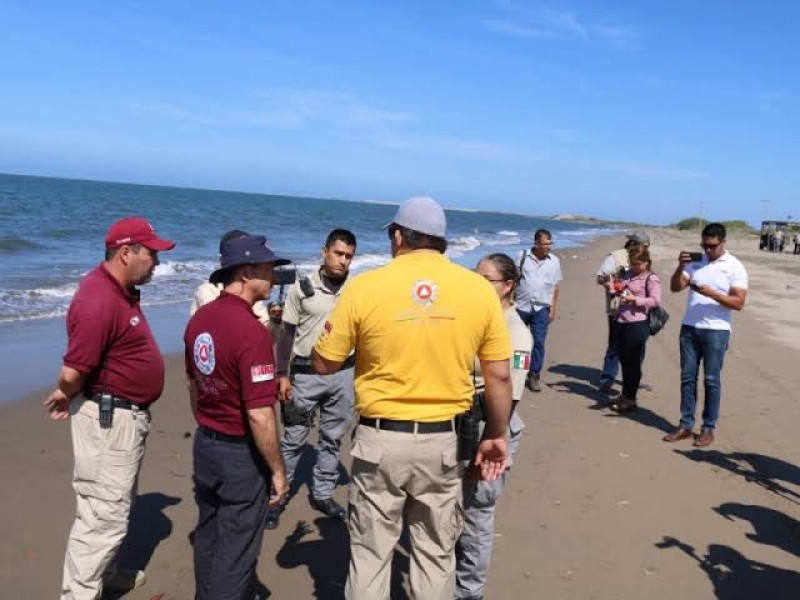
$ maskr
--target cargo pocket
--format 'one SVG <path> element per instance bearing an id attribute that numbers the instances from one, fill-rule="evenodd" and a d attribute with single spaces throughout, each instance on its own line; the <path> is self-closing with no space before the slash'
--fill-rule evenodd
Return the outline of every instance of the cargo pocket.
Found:
<path id="1" fill-rule="evenodd" d="M 382 449 L 376 444 L 356 438 L 353 442 L 351 453 L 352 458 L 351 481 L 348 492 L 348 514 L 351 543 L 372 546 L 374 534 L 373 521 L 373 504 L 376 496 L 380 494 L 384 485 L 379 474 L 379 468 L 382 457 Z"/>
<path id="2" fill-rule="evenodd" d="M 470 463 L 459 460 L 457 443 L 456 443 L 442 451 L 441 460 L 442 474 L 446 477 L 462 478 L 465 469 L 465 466 Z"/>
<path id="3" fill-rule="evenodd" d="M 98 484 L 93 496 L 110 501 L 129 501 L 134 491 L 145 448 L 145 440 L 149 432 L 149 414 L 117 409 L 114 415 L 114 426 L 108 430 L 103 430 L 107 433 L 106 446 L 98 455 Z"/>
<path id="4" fill-rule="evenodd" d="M 440 544 L 445 555 L 449 555 L 454 552 L 456 543 L 460 536 L 464 526 L 464 509 L 460 499 L 455 499 L 449 507 L 442 512 Z"/>
<path id="5" fill-rule="evenodd" d="M 103 448 L 103 443 L 96 417 L 89 412 L 78 407 L 71 415 L 71 429 L 74 458 L 73 487 L 78 494 L 85 495 L 91 495 L 89 492 L 96 487 L 99 474 L 99 456 Z M 75 399 L 72 404 L 75 406 Z"/>

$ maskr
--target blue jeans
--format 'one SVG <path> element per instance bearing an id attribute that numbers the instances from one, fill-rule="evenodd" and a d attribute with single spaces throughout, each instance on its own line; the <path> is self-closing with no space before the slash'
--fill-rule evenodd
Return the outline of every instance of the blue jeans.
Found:
<path id="1" fill-rule="evenodd" d="M 608 315 L 608 335 L 607 348 L 605 353 L 602 371 L 600 378 L 601 382 L 609 381 L 613 382 L 616 378 L 620 367 L 616 322 L 615 316 Z"/>
<path id="2" fill-rule="evenodd" d="M 532 359 L 529 372 L 538 377 L 543 367 L 545 351 L 545 342 L 550 322 L 550 312 L 549 307 L 544 307 L 539 310 L 528 312 L 517 310 L 518 313 L 523 322 L 527 325 L 533 337 Z"/>
<path id="3" fill-rule="evenodd" d="M 705 398 L 703 413 L 703 429 L 713 430 L 718 419 L 721 396 L 721 374 L 723 359 L 729 343 L 730 331 L 724 330 L 701 329 L 683 325 L 680 332 L 681 399 L 681 415 L 680 426 L 689 430 L 694 427 L 697 398 L 697 380 L 701 359 L 703 363 Z"/>

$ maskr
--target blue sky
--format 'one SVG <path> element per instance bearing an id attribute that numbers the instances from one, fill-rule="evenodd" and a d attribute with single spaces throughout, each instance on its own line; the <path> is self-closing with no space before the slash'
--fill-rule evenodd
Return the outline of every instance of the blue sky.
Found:
<path id="1" fill-rule="evenodd" d="M 413 194 L 432 194 L 447 206 L 492 209 L 540 215 L 568 212 L 665 224 L 700 212 L 709 219 L 800 217 L 800 84 L 799 3 L 778 1 L 564 2 L 483 1 L 325 2 L 46 2 L 5 0 L 0 7 L 0 171 L 363 200 L 399 201 Z"/>

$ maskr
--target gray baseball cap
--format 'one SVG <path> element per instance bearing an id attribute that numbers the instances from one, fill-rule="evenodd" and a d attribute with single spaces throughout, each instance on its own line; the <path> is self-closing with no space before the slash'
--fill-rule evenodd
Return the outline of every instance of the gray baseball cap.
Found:
<path id="1" fill-rule="evenodd" d="M 393 224 L 421 233 L 440 238 L 446 238 L 446 219 L 444 211 L 440 204 L 431 197 L 423 196 L 409 198 L 399 206 L 394 219 L 385 225 L 384 230 Z"/>
<path id="2" fill-rule="evenodd" d="M 647 231 L 639 230 L 635 231 L 631 234 L 625 235 L 628 241 L 638 245 L 650 245 L 650 237 Z"/>

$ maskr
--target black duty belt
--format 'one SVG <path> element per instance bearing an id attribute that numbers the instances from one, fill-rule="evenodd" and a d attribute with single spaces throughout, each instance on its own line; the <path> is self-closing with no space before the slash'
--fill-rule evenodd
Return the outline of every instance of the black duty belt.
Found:
<path id="1" fill-rule="evenodd" d="M 359 424 L 381 430 L 397 432 L 426 434 L 429 433 L 443 433 L 455 431 L 454 419 L 450 419 L 445 421 L 431 422 L 424 422 L 405 420 L 380 419 L 364 417 L 360 417 Z"/>
<path id="2" fill-rule="evenodd" d="M 114 403 L 114 407 L 125 410 L 132 410 L 134 407 L 138 410 L 149 410 L 149 405 L 140 405 L 120 397 L 112 396 Z M 98 404 L 100 403 L 100 394 L 98 394 L 91 396 L 84 394 L 85 398 Z"/>
<path id="3" fill-rule="evenodd" d="M 295 356 L 290 363 L 290 369 L 292 374 L 300 374 L 304 375 L 309 374 L 317 374 L 314 369 L 312 359 L 308 357 Z M 345 360 L 339 370 L 344 370 L 354 367 L 355 363 L 355 356 L 353 354 Z"/>
<path id="4" fill-rule="evenodd" d="M 245 444 L 249 441 L 247 436 L 240 436 L 221 433 L 203 426 L 199 426 L 198 431 L 205 437 L 215 440 L 238 444 Z"/>

